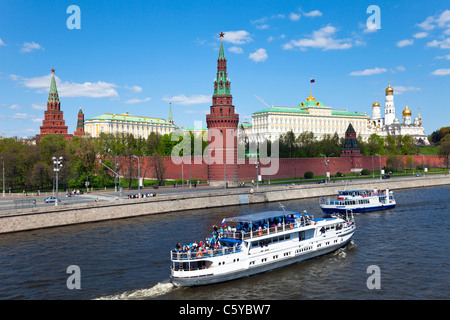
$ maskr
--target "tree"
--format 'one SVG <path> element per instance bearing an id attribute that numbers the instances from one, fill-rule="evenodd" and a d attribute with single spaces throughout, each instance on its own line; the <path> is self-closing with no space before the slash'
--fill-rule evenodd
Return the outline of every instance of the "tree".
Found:
<path id="1" fill-rule="evenodd" d="M 151 157 L 150 164 L 153 170 L 157 180 L 158 184 L 158 185 L 162 185 L 164 181 L 166 168 L 165 166 L 163 157 L 160 154 L 156 153 Z"/>
<path id="2" fill-rule="evenodd" d="M 383 138 L 374 133 L 369 138 L 367 143 L 367 147 L 368 155 L 376 155 L 376 154 L 380 155 L 384 155 L 386 151 L 385 150 L 384 144 L 385 142 Z"/>
<path id="3" fill-rule="evenodd" d="M 441 144 L 438 149 L 438 153 L 445 156 L 447 160 L 447 168 L 449 168 L 449 164 L 450 146 L 450 138 L 449 139 L 445 139 Z"/>

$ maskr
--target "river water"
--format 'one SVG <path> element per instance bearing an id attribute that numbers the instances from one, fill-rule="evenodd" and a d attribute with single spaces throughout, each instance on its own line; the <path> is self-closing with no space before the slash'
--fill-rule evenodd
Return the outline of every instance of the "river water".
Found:
<path id="1" fill-rule="evenodd" d="M 394 191 L 398 206 L 390 210 L 355 215 L 357 229 L 352 241 L 344 248 L 333 253 L 260 275 L 220 284 L 194 288 L 176 288 L 169 282 L 170 268 L 169 250 L 178 242 L 186 243 L 202 239 L 210 234 L 211 226 L 220 223 L 223 218 L 255 212 L 279 209 L 279 204 L 248 205 L 181 212 L 10 234 L 0 235 L 0 299 L 144 299 L 175 300 L 238 299 L 242 300 L 269 299 L 283 300 L 306 299 L 449 299 L 450 276 L 449 243 L 450 186 Z M 318 198 L 283 202 L 287 210 L 306 210 L 318 217 L 322 216 L 318 203 Z M 72 265 L 79 266 L 81 289 L 68 289 L 67 280 L 72 274 L 66 271 Z M 379 270 L 380 289 L 369 289 L 367 283 L 371 274 L 369 266 L 377 266 Z"/>

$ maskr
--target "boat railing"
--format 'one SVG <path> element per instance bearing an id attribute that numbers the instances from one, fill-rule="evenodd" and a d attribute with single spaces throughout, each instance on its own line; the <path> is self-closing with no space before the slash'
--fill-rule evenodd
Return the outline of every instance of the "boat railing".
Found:
<path id="1" fill-rule="evenodd" d="M 196 260 L 204 258 L 208 258 L 230 254 L 242 251 L 241 246 L 234 246 L 232 247 L 226 247 L 206 249 L 207 248 L 200 248 L 196 250 L 181 251 L 173 250 L 171 254 L 172 259 L 177 260 Z"/>
<path id="2" fill-rule="evenodd" d="M 262 228 L 254 230 L 250 230 L 244 231 L 245 230 L 238 231 L 234 231 L 224 230 L 223 234 L 223 238 L 238 240 L 247 240 L 274 234 L 287 231 L 295 228 L 302 227 L 310 225 L 313 221 L 305 219 L 297 219 L 290 222 L 284 223 L 274 226 L 267 228 Z"/>

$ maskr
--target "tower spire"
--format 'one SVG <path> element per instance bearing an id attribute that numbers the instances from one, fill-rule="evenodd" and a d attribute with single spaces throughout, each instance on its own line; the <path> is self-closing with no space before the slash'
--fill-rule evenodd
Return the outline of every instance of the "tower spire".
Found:
<path id="1" fill-rule="evenodd" d="M 174 123 L 173 118 L 173 116 L 171 107 L 171 103 L 170 101 L 169 110 L 168 122 L 172 124 Z"/>

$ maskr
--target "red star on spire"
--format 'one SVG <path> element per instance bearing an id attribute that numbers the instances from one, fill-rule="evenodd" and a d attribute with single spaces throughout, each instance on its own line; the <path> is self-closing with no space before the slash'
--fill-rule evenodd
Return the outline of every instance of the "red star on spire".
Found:
<path id="1" fill-rule="evenodd" d="M 225 34 L 222 32 L 218 34 L 220 35 L 219 36 L 222 38 L 223 38 Z"/>
<path id="2" fill-rule="evenodd" d="M 55 73 L 55 69 L 53 67 L 51 70 L 52 73 Z"/>

